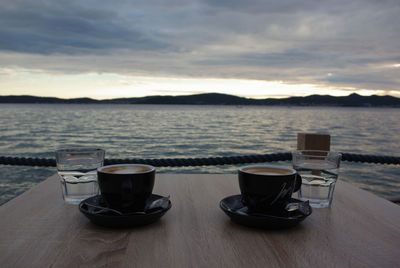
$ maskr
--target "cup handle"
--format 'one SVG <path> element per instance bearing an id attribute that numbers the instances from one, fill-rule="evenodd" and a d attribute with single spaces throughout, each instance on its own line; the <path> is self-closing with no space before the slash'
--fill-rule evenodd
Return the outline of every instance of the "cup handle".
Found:
<path id="1" fill-rule="evenodd" d="M 296 177 L 294 187 L 294 191 L 292 192 L 297 192 L 300 188 L 302 184 L 302 179 L 299 173 L 296 173 Z"/>

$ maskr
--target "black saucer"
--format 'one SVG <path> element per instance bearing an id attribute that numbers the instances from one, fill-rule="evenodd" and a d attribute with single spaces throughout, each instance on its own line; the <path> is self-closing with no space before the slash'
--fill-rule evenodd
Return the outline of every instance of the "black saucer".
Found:
<path id="1" fill-rule="evenodd" d="M 122 228 L 146 225 L 154 222 L 164 215 L 171 207 L 171 201 L 168 200 L 167 206 L 161 207 L 156 207 L 149 210 L 145 212 L 141 212 L 119 213 L 118 211 L 114 211 L 108 208 L 101 195 L 97 195 L 84 200 L 79 204 L 79 210 L 94 224 L 106 227 L 118 228 Z M 147 204 L 150 204 L 154 201 L 163 197 L 159 195 L 152 194 L 147 201 Z"/>
<path id="2" fill-rule="evenodd" d="M 303 220 L 312 213 L 312 209 L 309 204 L 308 201 L 304 202 L 292 198 L 289 202 L 296 206 L 298 205 L 300 209 L 289 212 L 285 211 L 276 215 L 270 215 L 266 213 L 254 212 L 249 211 L 247 207 L 243 205 L 241 195 L 234 195 L 224 198 L 220 203 L 220 208 L 230 217 L 233 222 L 243 225 L 251 227 L 263 228 L 268 229 L 280 229 L 292 227 L 296 225 Z"/>

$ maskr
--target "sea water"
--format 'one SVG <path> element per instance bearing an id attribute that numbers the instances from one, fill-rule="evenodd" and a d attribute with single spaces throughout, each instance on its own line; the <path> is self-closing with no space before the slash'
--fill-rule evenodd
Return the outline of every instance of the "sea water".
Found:
<path id="1" fill-rule="evenodd" d="M 61 146 L 69 144 L 102 148 L 106 150 L 106 158 L 141 158 L 145 159 L 215 157 L 286 152 L 296 149 L 297 132 L 318 132 L 331 134 L 331 150 L 347 153 L 399 156 L 400 132 L 400 109 L 382 108 L 307 107 L 229 106 L 173 105 L 59 104 L 0 104 L 0 156 L 54 158 L 54 151 Z M 349 162 L 344 161 L 341 165 L 339 179 L 383 197 L 400 195 L 400 166 Z M 22 193 L 57 172 L 56 167 L 0 166 L 0 204 Z M 228 173 L 235 177 L 239 164 L 195 167 L 157 167 L 157 173 Z M 291 167 L 290 160 L 272 164 Z"/>

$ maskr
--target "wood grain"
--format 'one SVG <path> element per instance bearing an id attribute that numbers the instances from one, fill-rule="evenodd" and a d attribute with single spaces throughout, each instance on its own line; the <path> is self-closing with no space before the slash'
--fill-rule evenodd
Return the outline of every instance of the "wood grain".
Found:
<path id="1" fill-rule="evenodd" d="M 313 214 L 295 228 L 277 231 L 259 230 L 236 225 L 219 209 L 219 201 L 227 196 L 239 193 L 238 182 L 235 174 L 214 175 L 198 174 L 157 174 L 154 193 L 171 196 L 172 208 L 160 221 L 145 227 L 118 230 L 99 227 L 92 224 L 79 212 L 77 206 L 67 205 L 62 202 L 58 179 L 54 175 L 27 192 L 0 207 L 0 267 L 267 267 L 399 267 L 400 229 L 400 207 L 385 200 L 341 181 L 337 183 L 332 207 L 327 209 L 314 209 Z"/>

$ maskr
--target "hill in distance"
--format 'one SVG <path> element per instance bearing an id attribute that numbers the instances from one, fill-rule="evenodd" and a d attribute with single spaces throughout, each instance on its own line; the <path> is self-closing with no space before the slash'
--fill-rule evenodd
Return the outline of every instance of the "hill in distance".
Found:
<path id="1" fill-rule="evenodd" d="M 40 103 L 63 104 L 99 104 L 103 103 L 108 104 L 170 104 L 193 105 L 258 105 L 281 106 L 328 106 L 351 107 L 396 107 L 400 108 L 400 99 L 392 96 L 379 96 L 375 95 L 369 96 L 362 96 L 354 93 L 348 96 L 338 97 L 327 95 L 313 95 L 302 97 L 291 97 L 279 99 L 272 98 L 262 99 L 257 99 L 245 98 L 231 95 L 216 93 L 201 94 L 177 96 L 152 96 L 133 98 L 120 98 L 104 100 L 97 100 L 89 98 L 85 98 L 65 99 L 49 97 L 40 97 L 24 95 L 22 96 L 0 96 L 0 103 Z"/>

